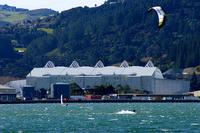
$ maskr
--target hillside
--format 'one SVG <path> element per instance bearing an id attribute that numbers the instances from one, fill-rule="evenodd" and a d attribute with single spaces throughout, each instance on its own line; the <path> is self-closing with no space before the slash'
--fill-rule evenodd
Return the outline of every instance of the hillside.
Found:
<path id="1" fill-rule="evenodd" d="M 0 5 L 0 27 L 7 26 L 5 25 L 10 25 L 22 22 L 26 20 L 26 21 L 29 20 L 31 21 L 46 17 L 57 14 L 57 12 L 50 9 L 43 9 L 31 10 L 19 8 L 12 6 L 4 5 Z"/>
<path id="2" fill-rule="evenodd" d="M 132 64 L 137 65 L 143 65 L 150 59 L 159 67 L 164 71 L 170 68 L 179 68 L 194 67 L 200 64 L 200 37 L 199 39 L 200 31 L 200 2 L 187 0 L 178 1 L 164 0 L 126 0 L 114 2 L 114 0 L 112 0 L 99 7 L 93 8 L 83 7 L 85 8 L 78 7 L 47 18 L 23 25 L 17 25 L 5 28 L 0 30 L 0 36 L 10 41 L 9 45 L 13 47 L 23 47 L 27 48 L 25 53 L 22 55 L 11 50 L 10 53 L 19 55 L 5 57 L 1 56 L 0 71 L 0 75 L 7 75 L 24 76 L 34 67 L 42 67 L 48 60 L 52 60 L 57 65 L 69 65 L 73 60 L 77 60 L 82 65 L 94 65 L 98 60 L 102 60 L 106 66 L 126 60 Z M 157 18 L 156 13 L 147 13 L 148 8 L 157 5 L 162 6 L 167 15 L 167 20 L 165 25 L 159 30 L 157 26 Z"/>

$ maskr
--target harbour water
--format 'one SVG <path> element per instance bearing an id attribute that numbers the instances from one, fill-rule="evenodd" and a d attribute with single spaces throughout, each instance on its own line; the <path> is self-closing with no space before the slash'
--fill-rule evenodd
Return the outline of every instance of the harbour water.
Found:
<path id="1" fill-rule="evenodd" d="M 73 133 L 104 133 L 109 132 L 114 133 L 118 132 L 122 133 L 131 132 L 129 133 L 140 132 L 142 133 L 147 132 L 173 132 L 200 133 L 200 103 L 80 103 L 72 103 L 67 106 L 62 106 L 59 104 L 32 104 L 0 105 L 0 132 L 33 133 Z M 136 110 L 136 113 L 130 113 L 134 110 Z"/>

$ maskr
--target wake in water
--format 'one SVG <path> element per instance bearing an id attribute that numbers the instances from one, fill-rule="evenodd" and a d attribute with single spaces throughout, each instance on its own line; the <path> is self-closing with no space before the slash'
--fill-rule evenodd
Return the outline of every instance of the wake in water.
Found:
<path id="1" fill-rule="evenodd" d="M 128 114 L 135 115 L 137 113 L 135 111 L 123 110 L 120 111 L 115 114 Z"/>

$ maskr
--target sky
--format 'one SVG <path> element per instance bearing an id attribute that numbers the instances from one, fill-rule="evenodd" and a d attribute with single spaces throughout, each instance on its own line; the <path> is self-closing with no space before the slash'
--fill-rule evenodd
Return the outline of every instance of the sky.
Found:
<path id="1" fill-rule="evenodd" d="M 6 4 L 11 6 L 15 6 L 19 8 L 33 9 L 46 8 L 52 9 L 57 11 L 61 11 L 70 9 L 75 7 L 82 6 L 94 7 L 95 3 L 98 6 L 104 3 L 106 1 L 104 0 L 0 0 L 0 5 L 2 5 Z"/>

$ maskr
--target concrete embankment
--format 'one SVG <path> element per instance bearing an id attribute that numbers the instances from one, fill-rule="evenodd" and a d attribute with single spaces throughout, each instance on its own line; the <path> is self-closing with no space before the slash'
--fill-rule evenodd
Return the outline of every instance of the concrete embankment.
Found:
<path id="1" fill-rule="evenodd" d="M 66 103 L 195 103 L 199 102 L 200 104 L 200 100 L 69 100 L 67 101 L 63 101 Z M 60 100 L 58 99 L 55 99 L 51 100 L 38 100 L 22 101 L 17 101 L 7 102 L 9 101 L 4 102 L 0 102 L 0 104 L 29 104 L 46 103 L 60 103 Z"/>

